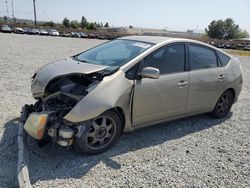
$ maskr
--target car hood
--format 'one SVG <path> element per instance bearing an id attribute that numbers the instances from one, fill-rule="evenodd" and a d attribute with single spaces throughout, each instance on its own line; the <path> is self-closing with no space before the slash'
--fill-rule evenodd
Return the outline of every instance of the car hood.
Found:
<path id="1" fill-rule="evenodd" d="M 50 63 L 40 68 L 37 72 L 32 82 L 31 89 L 31 91 L 34 97 L 40 97 L 44 95 L 45 89 L 45 88 L 50 81 L 56 78 L 67 75 L 74 74 L 88 74 L 100 71 L 105 69 L 109 67 L 108 66 L 98 65 L 85 63 L 74 60 L 70 58 L 67 59 Z"/>

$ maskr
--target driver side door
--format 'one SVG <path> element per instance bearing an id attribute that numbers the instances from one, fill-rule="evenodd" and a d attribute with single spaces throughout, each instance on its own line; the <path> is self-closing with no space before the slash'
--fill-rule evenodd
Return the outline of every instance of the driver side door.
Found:
<path id="1" fill-rule="evenodd" d="M 188 94 L 189 80 L 189 73 L 185 71 L 186 69 L 186 49 L 184 43 L 175 43 L 161 48 L 155 52 L 145 58 L 144 57 L 142 68 L 147 67 L 153 67 L 159 69 L 160 73 L 160 77 L 157 79 L 153 79 L 143 78 L 135 81 L 135 85 L 133 103 L 133 122 L 134 126 L 155 122 L 163 120 L 177 116 L 182 115 L 186 112 L 186 107 Z"/>

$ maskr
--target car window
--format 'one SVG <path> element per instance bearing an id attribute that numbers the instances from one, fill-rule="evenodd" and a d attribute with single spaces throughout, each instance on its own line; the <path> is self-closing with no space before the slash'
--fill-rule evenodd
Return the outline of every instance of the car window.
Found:
<path id="1" fill-rule="evenodd" d="M 152 54 L 148 56 L 144 59 L 144 66 L 142 67 L 152 67 L 157 68 L 160 70 L 160 74 L 166 74 L 179 72 L 183 72 L 185 67 L 185 45 L 183 44 L 172 44 L 174 45 L 167 46 L 160 49 Z"/>
<path id="2" fill-rule="evenodd" d="M 127 79 L 132 80 L 136 79 L 138 77 L 138 73 L 137 75 L 140 64 L 138 63 L 135 65 L 126 72 L 126 77 Z"/>
<path id="3" fill-rule="evenodd" d="M 215 53 L 214 52 L 214 51 L 204 47 L 196 45 L 189 45 L 189 62 L 191 70 L 199 69 L 203 69 L 208 68 L 217 67 L 217 58 Z"/>
<path id="4" fill-rule="evenodd" d="M 217 52 L 218 56 L 222 66 L 226 66 L 230 60 L 230 57 L 218 51 Z"/>
<path id="5" fill-rule="evenodd" d="M 115 59 L 129 59 L 131 55 L 132 50 L 128 48 L 126 48 L 126 45 L 121 43 L 122 44 L 119 44 L 115 46 L 113 46 L 102 51 L 97 54 L 96 59 L 97 60 L 107 60 L 111 57 Z"/>

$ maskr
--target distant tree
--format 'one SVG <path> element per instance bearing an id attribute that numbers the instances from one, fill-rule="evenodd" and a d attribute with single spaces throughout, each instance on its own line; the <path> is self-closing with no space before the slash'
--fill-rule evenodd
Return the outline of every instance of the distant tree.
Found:
<path id="1" fill-rule="evenodd" d="M 186 32 L 188 33 L 190 38 L 192 38 L 192 36 L 194 32 L 192 29 L 188 29 Z"/>
<path id="2" fill-rule="evenodd" d="M 239 28 L 239 25 L 235 24 L 234 20 L 230 18 L 225 19 L 227 20 L 215 20 L 211 22 L 205 30 L 208 36 L 212 38 L 225 39 L 234 39 L 239 38 L 239 37 L 248 35 L 249 34 L 245 31 L 241 32 L 243 31 Z"/>
<path id="3" fill-rule="evenodd" d="M 104 26 L 105 27 L 109 27 L 109 23 L 107 21 Z"/>
<path id="4" fill-rule="evenodd" d="M 103 27 L 103 23 L 101 21 L 100 25 L 101 29 Z"/>
<path id="5" fill-rule="evenodd" d="M 0 23 L 4 23 L 5 21 L 1 16 L 0 19 Z"/>
<path id="6" fill-rule="evenodd" d="M 8 21 L 8 17 L 6 16 L 3 17 L 3 18 L 6 23 Z"/>
<path id="7" fill-rule="evenodd" d="M 94 23 L 88 23 L 87 29 L 90 30 L 96 30 L 97 28 L 96 24 Z"/>
<path id="8" fill-rule="evenodd" d="M 68 19 L 65 17 L 62 23 L 66 28 L 69 28 L 70 27 L 70 23 L 69 19 Z"/>
<path id="9" fill-rule="evenodd" d="M 102 24 L 103 23 L 96 23 L 96 27 L 99 28 L 103 27 Z"/>
<path id="10" fill-rule="evenodd" d="M 43 26 L 48 27 L 55 27 L 57 25 L 52 21 L 48 21 L 50 22 L 45 22 L 41 25 Z"/>
<path id="11" fill-rule="evenodd" d="M 88 24 L 88 23 L 87 19 L 83 16 L 82 16 L 80 25 L 82 29 L 83 28 L 86 28 Z"/>
<path id="12" fill-rule="evenodd" d="M 223 39 L 224 34 L 223 30 L 224 26 L 224 24 L 223 20 L 219 20 L 217 21 L 213 20 L 209 25 L 208 28 L 205 29 L 206 32 L 209 37 L 214 38 Z"/>
<path id="13" fill-rule="evenodd" d="M 245 38 L 249 37 L 249 33 L 245 30 L 243 32 L 241 29 L 239 33 L 238 33 L 236 38 Z"/>
<path id="14" fill-rule="evenodd" d="M 128 27 L 132 29 L 134 27 L 132 25 L 128 25 L 130 26 Z"/>
<path id="15" fill-rule="evenodd" d="M 185 32 L 189 33 L 193 33 L 194 31 L 190 29 L 189 29 Z"/>
<path id="16" fill-rule="evenodd" d="M 78 29 L 80 27 L 80 23 L 76 20 L 74 20 L 70 22 L 70 24 L 71 28 L 76 29 Z"/>
<path id="17" fill-rule="evenodd" d="M 223 30 L 224 29 L 223 31 L 226 33 L 224 33 L 224 37 L 222 38 L 228 39 L 232 39 L 237 38 L 237 34 L 241 33 L 240 32 L 240 30 L 239 25 L 235 24 L 234 20 L 231 18 L 229 18 L 225 20 L 224 22 L 224 26 Z"/>

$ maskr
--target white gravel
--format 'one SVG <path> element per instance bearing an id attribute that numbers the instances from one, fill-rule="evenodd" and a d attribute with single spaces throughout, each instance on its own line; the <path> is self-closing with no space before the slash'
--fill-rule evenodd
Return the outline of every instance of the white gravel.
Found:
<path id="1" fill-rule="evenodd" d="M 220 120 L 214 119 L 206 115 L 197 116 L 138 130 L 132 133 L 122 135 L 118 143 L 111 150 L 96 156 L 82 156 L 71 150 L 66 150 L 58 147 L 54 148 L 46 147 L 41 149 L 34 145 L 30 157 L 30 177 L 34 187 L 214 187 L 250 187 L 250 58 L 240 57 L 244 74 L 244 87 L 238 101 L 233 107 L 232 112 L 227 118 Z M 17 145 L 16 141 L 17 127 L 15 121 L 23 104 L 33 102 L 30 90 L 30 79 L 35 70 L 42 65 L 52 61 L 70 56 L 103 42 L 97 40 L 34 36 L 7 34 L 0 33 L 0 102 L 1 109 L 0 120 L 0 187 L 17 187 L 16 173 L 17 155 Z"/>

